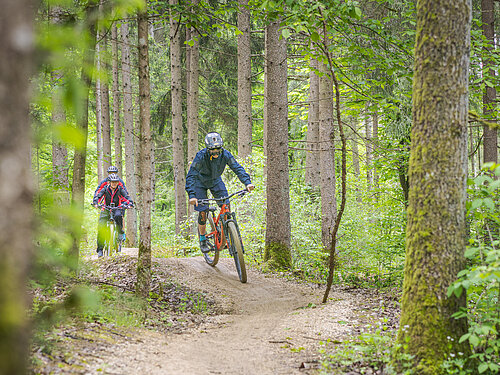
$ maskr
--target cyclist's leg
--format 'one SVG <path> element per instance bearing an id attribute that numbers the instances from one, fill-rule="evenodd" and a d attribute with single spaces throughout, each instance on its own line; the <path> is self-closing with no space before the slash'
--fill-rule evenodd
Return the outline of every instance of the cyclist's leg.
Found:
<path id="1" fill-rule="evenodd" d="M 120 235 L 123 234 L 123 211 L 120 209 L 118 209 L 114 211 L 114 218 L 117 225 L 118 232 Z"/>
<path id="2" fill-rule="evenodd" d="M 218 198 L 227 196 L 229 195 L 226 187 L 224 183 L 220 177 L 216 182 L 214 186 L 210 188 L 210 190 L 214 198 Z M 229 204 L 229 203 L 228 199 L 226 202 L 218 202 L 219 207 L 221 207 L 224 203 Z"/>
<path id="3" fill-rule="evenodd" d="M 198 230 L 200 235 L 206 235 L 206 225 L 208 210 L 208 206 L 206 205 L 199 204 L 193 208 L 198 212 Z M 195 191 L 195 195 L 198 200 L 205 199 L 207 198 L 207 188 L 206 188 L 200 184 L 195 184 L 194 189 Z"/>
<path id="4" fill-rule="evenodd" d="M 101 211 L 98 222 L 97 246 L 97 252 L 101 251 L 104 247 L 104 243 L 106 234 L 107 226 L 107 222 L 109 218 L 107 211 Z"/>

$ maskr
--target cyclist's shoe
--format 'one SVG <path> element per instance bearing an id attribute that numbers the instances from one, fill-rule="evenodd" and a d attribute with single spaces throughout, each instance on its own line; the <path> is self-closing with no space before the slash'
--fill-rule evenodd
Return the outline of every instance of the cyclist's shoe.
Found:
<path id="1" fill-rule="evenodd" d="M 101 250 L 97 250 L 97 252 L 98 258 L 103 257 L 103 251 Z"/>
<path id="2" fill-rule="evenodd" d="M 200 240 L 200 248 L 202 252 L 202 253 L 206 253 L 210 252 L 210 249 L 208 245 L 206 240 Z"/>

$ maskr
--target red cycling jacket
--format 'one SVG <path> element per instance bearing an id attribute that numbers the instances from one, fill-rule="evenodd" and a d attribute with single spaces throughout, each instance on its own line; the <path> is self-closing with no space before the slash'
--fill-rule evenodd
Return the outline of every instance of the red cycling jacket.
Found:
<path id="1" fill-rule="evenodd" d="M 94 196 L 93 203 L 95 206 L 99 203 L 103 203 L 107 206 L 111 206 L 111 203 L 114 203 L 115 207 L 117 207 L 123 204 L 128 205 L 133 205 L 132 199 L 127 199 L 126 193 L 124 189 L 119 184 L 114 191 L 109 184 L 104 188 L 102 189 Z"/>

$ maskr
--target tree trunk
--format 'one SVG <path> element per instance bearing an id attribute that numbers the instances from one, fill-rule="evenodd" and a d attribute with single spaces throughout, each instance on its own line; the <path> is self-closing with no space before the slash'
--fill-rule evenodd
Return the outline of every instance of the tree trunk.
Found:
<path id="1" fill-rule="evenodd" d="M 470 171 L 470 175 L 473 177 L 477 176 L 476 175 L 475 152 L 476 154 L 475 145 L 475 140 L 473 128 L 471 127 L 469 131 L 469 136 L 470 154 L 470 164 L 471 166 Z"/>
<path id="2" fill-rule="evenodd" d="M 378 130 L 379 124 L 378 117 L 378 113 L 376 110 L 372 115 L 372 131 L 373 129 L 372 138 L 373 142 L 372 147 L 372 162 L 373 160 L 372 174 L 373 182 L 375 189 L 379 189 L 379 178 L 376 167 L 377 156 L 376 156 L 378 151 L 377 146 L 378 148 Z M 378 198 L 378 193 L 377 196 Z"/>
<path id="3" fill-rule="evenodd" d="M 320 147 L 319 130 L 319 77 L 316 72 L 318 68 L 318 61 L 315 59 L 311 59 L 311 70 L 309 74 L 310 80 L 309 100 L 308 119 L 306 154 L 306 161 L 305 182 L 312 187 L 315 188 L 319 187 L 321 182 L 321 176 L 319 158 L 320 156 L 318 151 Z"/>
<path id="4" fill-rule="evenodd" d="M 113 115 L 114 145 L 115 161 L 115 165 L 118 169 L 119 176 L 123 176 L 121 139 L 122 135 L 122 129 L 120 119 L 120 92 L 118 50 L 118 31 L 115 23 L 112 28 L 112 74 L 113 78 L 112 85 Z"/>
<path id="5" fill-rule="evenodd" d="M 417 5 L 417 27 L 413 92 L 413 115 L 411 153 L 409 170 L 410 186 L 406 240 L 406 257 L 399 339 L 401 351 L 414 356 L 414 371 L 419 374 L 443 374 L 441 363 L 451 353 L 468 352 L 468 343 L 459 344 L 459 338 L 468 331 L 466 318 L 456 319 L 451 316 L 466 305 L 465 295 L 447 298 L 447 289 L 465 265 L 464 256 L 466 237 L 465 212 L 467 165 L 468 78 L 471 18 L 471 0 L 420 0 Z"/>
<path id="6" fill-rule="evenodd" d="M 57 139 L 53 138 L 52 145 L 52 155 L 53 181 L 55 200 L 56 204 L 60 206 L 69 203 L 69 188 L 68 165 L 68 152 L 66 146 Z M 53 86 L 52 95 L 52 126 L 64 126 L 66 122 L 66 117 L 61 96 L 61 89 L 63 77 L 63 73 L 60 71 L 55 71 L 52 75 Z"/>
<path id="7" fill-rule="evenodd" d="M 252 151 L 251 147 L 252 137 L 252 106 L 251 97 L 252 93 L 251 78 L 251 23 L 250 10 L 248 4 L 249 0 L 239 0 L 238 25 L 238 29 L 242 32 L 238 36 L 238 156 L 243 159 L 250 155 Z"/>
<path id="8" fill-rule="evenodd" d="M 188 71 L 188 80 L 189 84 L 188 89 L 187 115 L 188 147 L 188 160 L 192 161 L 198 151 L 198 141 L 199 99 L 199 41 L 195 38 L 199 37 L 198 33 L 194 27 L 191 30 L 190 35 L 193 40 L 193 45 L 187 47 L 190 52 Z M 192 0 L 192 4 L 194 5 L 198 4 L 198 0 Z"/>
<path id="9" fill-rule="evenodd" d="M 494 4 L 494 0 L 481 0 L 481 7 L 483 36 L 490 44 L 483 55 L 488 56 L 483 58 L 484 76 L 484 81 L 490 81 L 489 77 L 494 78 L 496 74 L 495 69 L 495 61 L 488 57 L 494 53 L 495 37 L 494 23 L 495 19 Z M 491 162 L 498 163 L 498 145 L 497 130 L 485 126 L 483 131 L 484 136 L 483 163 Z M 485 84 L 485 90 L 483 94 L 483 112 L 489 121 L 496 120 L 491 116 L 494 116 L 496 104 L 496 89 Z"/>
<path id="10" fill-rule="evenodd" d="M 107 51 L 107 37 L 104 37 L 101 44 L 101 62 L 100 66 L 102 79 L 101 82 L 101 89 L 102 93 L 101 95 L 102 135 L 103 157 L 103 171 L 104 175 L 107 175 L 107 170 L 110 165 L 112 160 L 111 155 L 111 136 L 110 115 L 109 86 L 107 76 L 108 76 Z"/>
<path id="11" fill-rule="evenodd" d="M 140 233 L 137 272 L 137 277 L 136 292 L 141 296 L 145 298 L 149 297 L 150 286 L 151 282 L 151 210 L 153 193 L 152 184 L 153 158 L 152 138 L 150 124 L 150 93 L 149 70 L 148 47 L 148 29 L 147 6 L 146 10 L 138 14 L 138 44 L 139 78 L 140 140 L 140 173 L 141 177 L 139 181 L 142 209 L 140 221 Z"/>
<path id="12" fill-rule="evenodd" d="M 122 74 L 123 96 L 123 114 L 125 154 L 126 185 L 132 199 L 136 202 L 135 156 L 134 147 L 134 134 L 133 101 L 131 79 L 130 50 L 130 44 L 129 26 L 127 22 L 123 22 L 121 26 L 122 46 Z M 127 245 L 132 247 L 136 246 L 137 222 L 137 214 L 135 210 L 128 210 L 126 215 L 127 221 L 126 229 Z"/>
<path id="13" fill-rule="evenodd" d="M 354 182 L 356 193 L 356 201 L 361 204 L 362 198 L 359 181 L 360 179 L 360 173 L 359 150 L 357 137 L 358 137 L 356 133 L 352 132 L 351 134 L 352 156 L 352 160 L 354 172 L 354 177 L 355 184 Z"/>
<path id="14" fill-rule="evenodd" d="M 188 96 L 187 105 L 187 115 L 188 151 L 187 156 L 188 164 L 192 162 L 195 156 L 198 151 L 199 145 L 198 135 L 199 131 L 199 55 L 199 40 L 196 39 L 200 36 L 195 28 L 193 27 L 185 34 L 194 40 L 192 46 L 187 46 L 187 52 L 186 63 L 188 72 L 187 77 Z M 194 205 L 188 205 L 188 217 L 193 217 Z M 197 5 L 200 0 L 192 0 L 192 5 Z M 196 233 L 197 225 L 193 225 L 192 230 Z"/>
<path id="15" fill-rule="evenodd" d="M 92 81 L 92 76 L 88 73 L 94 65 L 95 51 L 92 47 L 96 44 L 96 23 L 98 7 L 95 2 L 88 2 L 86 10 L 86 16 L 85 20 L 90 39 L 89 47 L 84 53 L 84 57 L 81 72 L 81 81 L 83 82 L 84 94 L 84 100 L 81 114 L 77 119 L 77 127 L 80 131 L 83 139 L 82 148 L 75 149 L 74 158 L 72 188 L 72 203 L 78 215 L 76 222 L 73 226 L 74 230 L 72 234 L 73 244 L 70 256 L 75 266 L 78 264 L 81 233 L 81 223 L 83 220 L 84 206 L 86 157 L 87 149 L 88 127 L 89 94 Z"/>
<path id="16" fill-rule="evenodd" d="M 2 11 L 0 15 L 0 111 L 0 132 L 2 145 L 0 149 L 0 188 L 2 195 L 0 202 L 0 278 L 0 373 L 9 375 L 26 374 L 30 344 L 30 335 L 27 314 L 29 307 L 29 297 L 27 291 L 29 268 L 33 252 L 33 191 L 30 161 L 31 122 L 28 116 L 29 110 L 29 78 L 32 74 L 33 50 L 33 30 L 35 2 L 24 0 L 7 0 L 2 2 Z"/>
<path id="17" fill-rule="evenodd" d="M 319 110 L 319 129 L 321 144 L 320 152 L 321 180 L 321 187 L 322 233 L 322 242 L 323 246 L 326 251 L 331 248 L 332 234 L 337 214 L 337 209 L 335 193 L 336 191 L 336 181 L 334 159 L 335 159 L 334 138 L 333 105 L 333 84 L 328 67 L 323 63 L 319 63 L 319 69 L 322 74 L 319 79 L 319 95 L 320 99 Z"/>
<path id="18" fill-rule="evenodd" d="M 180 32 L 180 25 L 176 14 L 171 11 L 170 18 L 170 39 L 171 45 L 170 49 L 171 57 L 171 75 L 172 109 L 172 138 L 174 179 L 175 199 L 175 226 L 177 235 L 181 232 L 181 225 L 186 220 L 187 208 L 187 204 L 185 192 L 185 171 L 183 139 L 182 108 L 182 96 L 181 63 Z M 170 0 L 170 5 L 177 6 L 178 0 Z"/>
<path id="19" fill-rule="evenodd" d="M 102 127 L 102 94 L 101 81 L 100 74 L 98 73 L 95 82 L 95 89 L 96 111 L 96 138 L 97 160 L 97 169 L 98 181 L 102 181 L 104 177 L 103 164 L 104 153 L 103 152 Z M 98 72 L 99 72 L 101 64 L 100 42 L 97 42 L 95 50 L 96 52 L 96 65 Z M 99 41 L 100 38 L 99 29 L 96 36 L 96 40 Z"/>
<path id="20" fill-rule="evenodd" d="M 372 129 L 372 125 L 371 120 L 368 114 L 365 118 L 365 134 L 366 138 L 365 142 L 366 154 L 366 164 L 367 182 L 367 186 L 369 192 L 372 189 L 373 185 L 372 157 L 373 151 Z"/>
<path id="21" fill-rule="evenodd" d="M 280 20 L 270 22 L 266 29 L 266 42 L 265 46 L 267 71 L 265 78 L 267 89 L 267 95 L 265 99 L 266 113 L 268 117 L 264 120 L 267 125 L 266 139 L 267 153 L 267 182 L 266 186 L 267 192 L 266 228 L 264 260 L 268 262 L 271 268 L 291 268 L 292 262 L 290 244 L 291 239 L 290 218 L 289 184 L 288 149 L 288 108 L 287 85 L 287 53 L 286 39 L 281 37 L 280 26 Z"/>

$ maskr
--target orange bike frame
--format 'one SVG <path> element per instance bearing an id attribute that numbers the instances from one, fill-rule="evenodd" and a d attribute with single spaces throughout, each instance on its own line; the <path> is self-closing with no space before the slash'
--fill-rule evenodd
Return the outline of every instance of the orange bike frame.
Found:
<path id="1" fill-rule="evenodd" d="M 207 234 L 208 236 L 213 235 L 214 240 L 214 244 L 217 250 L 221 250 L 222 247 L 226 242 L 224 230 L 224 226 L 222 223 L 222 219 L 226 214 L 230 213 L 229 204 L 223 204 L 216 219 L 215 216 L 214 211 L 211 212 L 212 216 L 214 219 L 215 230 Z M 220 231 L 216 230 L 220 227 Z"/>

